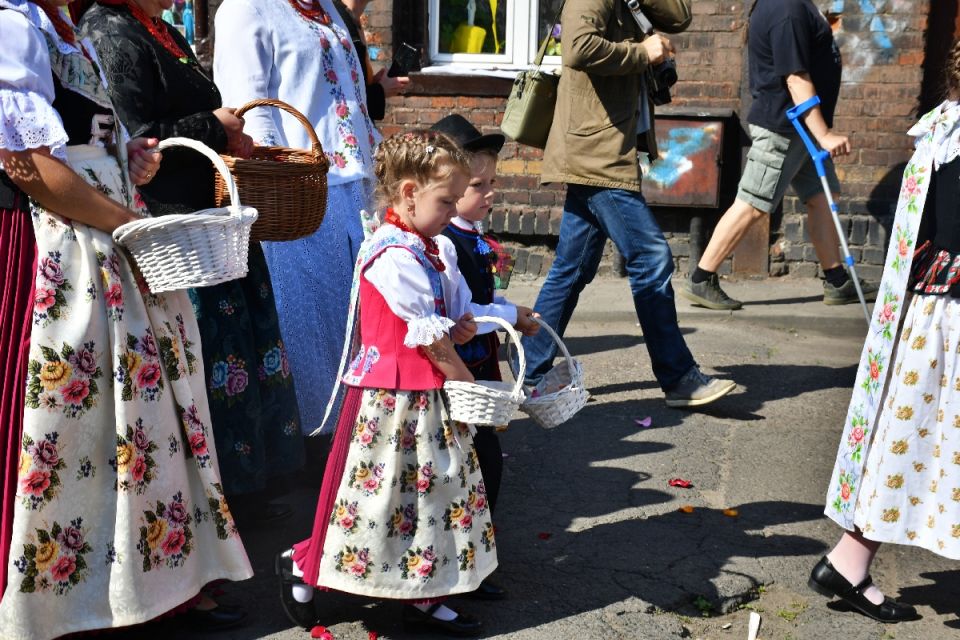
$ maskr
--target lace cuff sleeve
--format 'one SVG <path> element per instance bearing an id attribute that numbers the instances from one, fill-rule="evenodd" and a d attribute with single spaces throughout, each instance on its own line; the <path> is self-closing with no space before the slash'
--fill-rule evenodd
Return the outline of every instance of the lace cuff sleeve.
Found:
<path id="1" fill-rule="evenodd" d="M 449 329 L 457 324 L 452 320 L 436 314 L 412 319 L 407 322 L 408 329 L 404 339 L 404 345 L 410 348 L 429 345 L 448 334 Z"/>
<path id="2" fill-rule="evenodd" d="M 68 142 L 68 137 L 59 115 L 48 100 L 38 93 L 31 91 L 19 91 L 0 88 L 0 148 L 10 151 L 21 151 L 43 147 L 48 147 L 58 156 L 62 156 L 62 150 Z"/>

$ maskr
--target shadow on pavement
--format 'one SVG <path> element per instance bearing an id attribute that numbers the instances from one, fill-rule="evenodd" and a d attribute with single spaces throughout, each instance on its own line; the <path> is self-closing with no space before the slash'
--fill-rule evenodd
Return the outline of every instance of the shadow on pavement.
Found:
<path id="1" fill-rule="evenodd" d="M 960 629 L 960 603 L 957 598 L 957 594 L 960 594 L 960 573 L 953 571 L 944 571 L 942 572 L 931 572 L 919 574 L 921 578 L 932 581 L 928 584 L 903 588 L 900 592 L 899 598 L 910 604 L 930 606 L 937 613 L 943 615 L 953 615 L 959 616 L 946 622 L 945 626 L 956 629 Z"/>

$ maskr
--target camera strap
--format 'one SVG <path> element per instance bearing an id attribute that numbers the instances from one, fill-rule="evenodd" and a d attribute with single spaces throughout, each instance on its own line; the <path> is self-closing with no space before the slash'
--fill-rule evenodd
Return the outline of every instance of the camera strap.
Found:
<path id="1" fill-rule="evenodd" d="M 652 24 L 642 11 L 639 0 L 625 0 L 627 6 L 637 24 L 643 33 L 648 36 L 654 32 L 654 28 Z"/>

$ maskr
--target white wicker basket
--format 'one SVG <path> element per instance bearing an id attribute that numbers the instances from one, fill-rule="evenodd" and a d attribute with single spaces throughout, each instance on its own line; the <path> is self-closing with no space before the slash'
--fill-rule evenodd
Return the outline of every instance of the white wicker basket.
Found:
<path id="1" fill-rule="evenodd" d="M 122 225 L 113 232 L 114 240 L 129 250 L 153 293 L 208 286 L 244 277 L 248 270 L 248 253 L 251 226 L 258 216 L 256 209 L 240 205 L 236 187 L 226 166 L 218 154 L 200 142 L 185 138 L 169 138 L 159 143 L 159 150 L 176 146 L 189 147 L 207 156 L 222 176 L 228 188 L 231 204 L 227 207 L 207 209 L 190 214 L 176 214 L 143 219 Z"/>
<path id="2" fill-rule="evenodd" d="M 534 320 L 554 339 L 564 356 L 565 362 L 550 369 L 536 386 L 530 390 L 526 398 L 519 409 L 533 418 L 542 428 L 554 428 L 567 421 L 585 405 L 589 397 L 589 392 L 584 388 L 582 365 L 572 357 L 565 345 L 555 331 L 545 322 L 534 316 Z M 517 375 L 522 379 L 522 373 Z"/>
<path id="3" fill-rule="evenodd" d="M 505 329 L 517 348 L 520 372 L 515 383 L 492 381 L 478 381 L 471 383 L 456 381 L 446 381 L 443 387 L 449 401 L 450 416 L 454 420 L 479 425 L 497 426 L 507 424 L 525 398 L 522 383 L 526 366 L 525 359 L 518 335 L 512 326 L 502 319 L 495 317 L 480 316 L 473 319 L 478 323 L 495 323 Z"/>

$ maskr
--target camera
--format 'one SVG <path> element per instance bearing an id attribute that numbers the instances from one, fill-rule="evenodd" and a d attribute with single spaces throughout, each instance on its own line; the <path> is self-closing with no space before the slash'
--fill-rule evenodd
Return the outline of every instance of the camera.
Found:
<path id="1" fill-rule="evenodd" d="M 678 77 L 676 61 L 672 58 L 668 58 L 650 69 L 649 79 L 653 81 L 648 90 L 654 105 L 659 106 L 669 104 L 672 100 L 670 92 L 670 88 L 676 84 Z"/>

